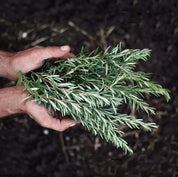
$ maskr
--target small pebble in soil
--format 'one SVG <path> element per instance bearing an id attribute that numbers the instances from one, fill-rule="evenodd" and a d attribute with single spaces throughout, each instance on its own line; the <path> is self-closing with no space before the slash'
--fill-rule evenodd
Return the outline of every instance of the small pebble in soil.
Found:
<path id="1" fill-rule="evenodd" d="M 27 35 L 27 32 L 23 32 L 22 35 L 22 37 L 23 39 L 27 37 L 28 33 Z"/>
<path id="2" fill-rule="evenodd" d="M 67 136 L 65 137 L 66 141 L 69 141 L 71 139 L 69 138 L 71 137 Z"/>
<path id="3" fill-rule="evenodd" d="M 48 135 L 49 134 L 49 130 L 48 129 L 44 129 L 43 131 L 44 135 Z"/>

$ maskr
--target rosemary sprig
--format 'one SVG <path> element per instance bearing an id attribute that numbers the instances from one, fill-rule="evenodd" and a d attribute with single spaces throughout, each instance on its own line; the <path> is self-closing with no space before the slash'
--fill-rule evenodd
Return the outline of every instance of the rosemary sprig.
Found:
<path id="1" fill-rule="evenodd" d="M 117 147 L 121 147 L 126 152 L 132 153 L 132 149 L 128 146 L 126 141 L 121 136 L 125 133 L 117 128 L 120 126 L 127 125 L 130 129 L 143 127 L 149 130 L 157 127 L 155 123 L 146 123 L 141 119 L 137 119 L 125 114 L 119 113 L 119 106 L 123 104 L 131 104 L 137 110 L 143 110 L 148 113 L 155 113 L 154 108 L 150 107 L 144 100 L 146 94 L 150 95 L 151 94 L 158 96 L 162 95 L 166 97 L 167 102 L 170 98 L 168 91 L 161 86 L 151 81 L 149 77 L 151 75 L 143 72 L 138 72 L 134 71 L 137 59 L 146 61 L 148 56 L 150 56 L 150 50 L 146 49 L 141 50 L 137 49 L 135 50 L 127 49 L 122 51 L 120 46 L 117 46 L 110 51 L 106 50 L 103 54 L 96 51 L 88 55 L 84 53 L 82 49 L 80 54 L 73 58 L 65 60 L 59 60 L 54 63 L 47 62 L 42 68 L 36 71 L 23 76 L 20 71 L 18 75 L 19 79 L 17 85 L 25 84 L 26 90 L 37 103 L 43 104 L 49 109 L 60 112 L 62 116 L 71 115 L 76 121 L 80 120 L 83 126 L 87 127 L 90 130 L 96 135 L 97 134 L 108 141 L 114 143 Z"/>

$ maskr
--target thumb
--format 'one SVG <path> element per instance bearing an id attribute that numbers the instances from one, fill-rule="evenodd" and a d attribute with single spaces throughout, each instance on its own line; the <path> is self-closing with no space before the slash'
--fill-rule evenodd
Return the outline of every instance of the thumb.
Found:
<path id="1" fill-rule="evenodd" d="M 57 46 L 53 47 L 37 48 L 33 49 L 35 50 L 34 53 L 35 57 L 33 58 L 37 59 L 38 57 L 38 61 L 42 61 L 49 58 L 61 58 L 67 55 L 70 51 L 70 47 L 67 45 L 64 46 L 56 47 Z"/>

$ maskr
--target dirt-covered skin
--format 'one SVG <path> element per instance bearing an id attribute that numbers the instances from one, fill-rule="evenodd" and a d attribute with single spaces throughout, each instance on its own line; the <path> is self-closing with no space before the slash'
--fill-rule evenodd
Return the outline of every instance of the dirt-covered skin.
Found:
<path id="1" fill-rule="evenodd" d="M 177 139 L 178 131 L 177 127 L 178 99 L 177 90 L 178 84 L 177 80 L 178 76 L 177 65 L 178 58 L 177 51 L 178 32 L 177 19 L 178 4 L 176 0 L 165 0 L 161 1 L 153 0 L 144 1 L 138 0 L 123 1 L 93 0 L 83 1 L 77 0 L 73 1 L 59 0 L 41 0 L 37 1 L 27 0 L 1 0 L 0 9 L 0 49 L 8 51 L 17 51 L 38 45 L 42 46 L 67 44 L 71 46 L 74 53 L 78 53 L 81 47 L 84 45 L 86 50 L 91 51 L 99 46 L 103 49 L 109 46 L 115 46 L 118 42 L 122 42 L 123 48 L 147 48 L 152 49 L 152 54 L 147 63 L 139 63 L 137 69 L 142 71 L 155 73 L 151 79 L 157 81 L 165 87 L 171 90 L 171 100 L 168 104 L 163 98 L 156 99 L 155 97 L 148 98 L 148 102 L 157 109 L 157 114 L 148 118 L 157 122 L 160 128 L 152 132 L 138 131 L 134 133 L 128 132 L 126 138 L 128 142 L 135 152 L 132 156 L 124 156 L 122 151 L 94 136 L 81 126 L 74 127 L 60 134 L 54 131 L 45 129 L 41 127 L 26 115 L 16 115 L 6 118 L 0 120 L 0 176 L 16 174 L 20 177 L 26 175 L 30 176 L 67 177 L 89 177 L 93 176 L 112 177 L 176 177 L 178 174 L 176 167 L 178 151 Z M 4 79 L 0 79 L 0 87 L 6 87 L 15 84 Z M 65 146 L 65 154 L 63 147 L 62 135 Z M 146 116 L 140 112 L 139 116 Z"/>

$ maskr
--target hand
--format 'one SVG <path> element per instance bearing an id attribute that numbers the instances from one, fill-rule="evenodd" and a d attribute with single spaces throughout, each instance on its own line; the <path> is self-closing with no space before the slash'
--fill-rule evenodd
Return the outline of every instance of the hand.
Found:
<path id="1" fill-rule="evenodd" d="M 0 92 L 0 117 L 6 116 L 11 114 L 20 113 L 26 113 L 41 125 L 45 127 L 53 129 L 58 131 L 62 131 L 78 123 L 80 123 L 68 118 L 57 119 L 50 115 L 48 111 L 44 106 L 40 105 L 29 99 L 24 101 L 26 97 L 24 90 L 25 86 L 15 86 L 17 87 L 6 88 L 5 91 Z M 38 68 L 42 66 L 46 59 L 55 58 L 65 59 L 68 57 L 73 57 L 74 55 L 68 51 L 70 51 L 70 46 L 63 46 L 61 47 L 55 47 L 35 48 L 27 49 L 27 50 L 15 53 L 0 52 L 0 60 L 2 56 L 4 62 L 6 61 L 4 65 L 2 65 L 2 69 L 0 75 L 6 76 L 8 78 L 15 81 L 18 79 L 13 75 L 18 73 L 18 71 L 22 71 L 22 73 L 26 73 L 30 71 Z M 6 74 L 2 74 L 6 71 Z M 1 67 L 1 62 L 0 63 L 0 69 Z M 7 101 L 7 105 L 5 104 Z"/>
<path id="2" fill-rule="evenodd" d="M 42 66 L 44 63 L 46 59 L 54 58 L 67 59 L 68 57 L 70 58 L 74 56 L 71 52 L 70 54 L 70 47 L 68 46 L 63 46 L 59 47 L 53 47 L 35 48 L 31 48 L 24 51 L 21 51 L 16 53 L 12 53 L 0 51 L 0 57 L 4 58 L 3 59 L 3 63 L 7 64 L 1 69 L 4 69 L 4 71 L 1 71 L 0 75 L 1 75 L 4 77 L 6 77 L 11 80 L 17 81 L 19 79 L 13 75 L 17 74 L 20 70 L 23 73 L 27 73 Z"/>
<path id="3" fill-rule="evenodd" d="M 58 131 L 63 131 L 70 127 L 74 126 L 78 123 L 81 123 L 74 120 L 70 119 L 66 116 L 67 117 L 61 117 L 60 120 L 58 116 L 58 118 L 54 118 L 53 113 L 49 112 L 45 107 L 38 104 L 33 101 L 29 100 L 28 99 L 22 107 L 25 112 L 33 119 L 37 122 L 44 127 L 52 129 Z"/>

